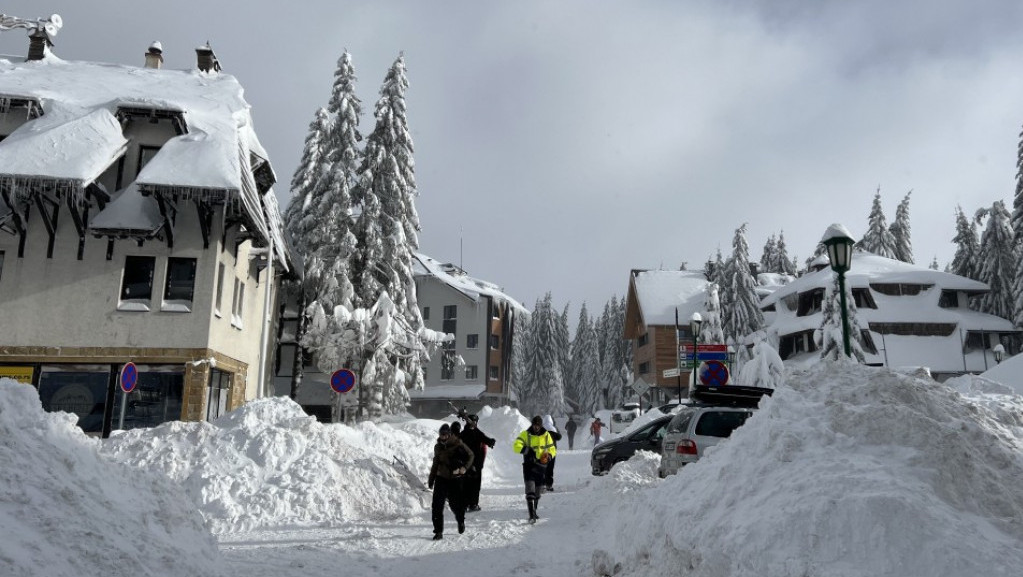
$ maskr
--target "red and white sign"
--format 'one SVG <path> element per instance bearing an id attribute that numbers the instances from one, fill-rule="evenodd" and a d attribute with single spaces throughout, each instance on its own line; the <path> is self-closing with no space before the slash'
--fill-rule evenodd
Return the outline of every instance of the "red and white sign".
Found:
<path id="1" fill-rule="evenodd" d="M 725 344 L 705 344 L 701 343 L 697 345 L 698 353 L 711 352 L 715 352 L 728 353 L 728 346 Z M 691 343 L 680 343 L 679 347 L 681 352 L 690 354 L 694 351 Z"/>

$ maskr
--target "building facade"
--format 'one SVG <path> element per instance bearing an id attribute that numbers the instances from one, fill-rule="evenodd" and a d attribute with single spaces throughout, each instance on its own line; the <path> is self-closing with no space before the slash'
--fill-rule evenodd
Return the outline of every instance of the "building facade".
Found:
<path id="1" fill-rule="evenodd" d="M 268 358 L 279 278 L 292 269 L 274 193 L 274 174 L 254 131 L 248 104 L 236 79 L 222 72 L 210 48 L 198 48 L 196 70 L 162 70 L 162 48 L 155 43 L 146 54 L 146 67 L 65 61 L 50 56 L 49 45 L 28 62 L 0 60 L 0 373 L 37 388 L 45 410 L 74 412 L 85 432 L 106 436 L 113 429 L 152 426 L 168 420 L 209 420 L 267 392 Z M 136 387 L 129 395 L 120 391 L 120 371 L 129 361 L 137 367 Z"/>

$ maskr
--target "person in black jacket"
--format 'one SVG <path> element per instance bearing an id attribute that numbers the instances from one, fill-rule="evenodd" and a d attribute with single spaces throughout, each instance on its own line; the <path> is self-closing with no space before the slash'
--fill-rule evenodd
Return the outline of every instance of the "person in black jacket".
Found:
<path id="1" fill-rule="evenodd" d="M 569 450 L 572 450 L 574 445 L 574 439 L 575 433 L 577 429 L 577 424 L 572 416 L 570 415 L 566 424 L 565 423 L 565 428 L 568 435 Z"/>
<path id="2" fill-rule="evenodd" d="M 466 418 L 465 428 L 461 432 L 461 439 L 467 445 L 474 455 L 473 465 L 466 474 L 465 483 L 465 498 L 468 511 L 480 511 L 479 500 L 482 475 L 488 447 L 493 448 L 496 443 L 495 439 L 489 437 L 478 429 L 478 416 L 470 413 Z"/>
<path id="3" fill-rule="evenodd" d="M 434 448 L 434 457 L 428 480 L 429 489 L 433 489 L 432 510 L 432 520 L 434 528 L 434 540 L 442 539 L 444 520 L 444 505 L 446 500 L 456 518 L 459 533 L 465 533 L 465 504 L 463 498 L 462 480 L 467 470 L 473 466 L 474 453 L 455 435 L 451 434 L 451 427 L 445 423 L 440 428 L 438 440 Z"/>
<path id="4" fill-rule="evenodd" d="M 562 434 L 558 431 L 551 415 L 544 415 L 543 420 L 544 427 L 553 439 L 555 448 L 557 447 L 557 441 L 562 440 Z M 553 491 L 553 485 L 554 481 L 553 476 L 556 460 L 556 456 L 550 459 L 545 473 L 543 489 L 546 491 Z"/>

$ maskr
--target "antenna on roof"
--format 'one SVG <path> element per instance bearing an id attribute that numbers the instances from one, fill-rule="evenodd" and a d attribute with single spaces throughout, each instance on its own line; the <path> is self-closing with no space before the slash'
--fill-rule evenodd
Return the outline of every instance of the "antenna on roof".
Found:
<path id="1" fill-rule="evenodd" d="M 460 227 L 460 235 L 459 240 L 460 248 L 459 250 L 460 254 L 459 265 L 459 269 L 464 271 L 463 262 L 463 244 L 462 227 Z"/>

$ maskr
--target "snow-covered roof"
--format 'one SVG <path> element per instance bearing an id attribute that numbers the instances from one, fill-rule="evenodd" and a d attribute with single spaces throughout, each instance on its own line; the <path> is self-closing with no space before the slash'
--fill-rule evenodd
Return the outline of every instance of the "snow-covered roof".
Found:
<path id="1" fill-rule="evenodd" d="M 415 276 L 431 276 L 453 288 L 475 302 L 483 295 L 507 303 L 521 313 L 529 314 L 528 309 L 505 293 L 502 288 L 493 283 L 471 277 L 459 268 L 450 264 L 442 263 L 424 254 L 416 253 L 413 265 Z"/>
<path id="2" fill-rule="evenodd" d="M 658 270 L 636 271 L 633 280 L 636 291 L 636 296 L 643 320 L 646 325 L 675 325 L 676 308 L 680 324 L 688 324 L 691 314 L 704 311 L 707 281 L 702 271 Z"/>
<path id="3" fill-rule="evenodd" d="M 89 221 L 89 228 L 93 231 L 99 233 L 117 231 L 135 231 L 148 236 L 156 233 L 164 223 L 156 200 L 151 196 L 143 196 L 134 183 L 126 188 L 114 194 L 110 203 L 94 217 Z"/>
<path id="4" fill-rule="evenodd" d="M 940 288 L 978 293 L 988 292 L 989 288 L 985 283 L 950 273 L 939 271 L 861 251 L 854 251 L 851 268 L 845 275 L 847 285 L 851 287 L 866 287 L 872 283 L 892 283 L 934 285 Z M 761 302 L 761 308 L 774 303 L 787 296 L 830 285 L 833 273 L 829 267 L 821 270 L 807 274 L 775 291 Z"/>
<path id="5" fill-rule="evenodd" d="M 279 211 L 255 182 L 250 164 L 253 154 L 264 160 L 267 156 L 254 131 L 249 104 L 244 100 L 242 87 L 234 77 L 225 73 L 147 68 L 101 63 L 65 61 L 50 54 L 41 61 L 16 62 L 0 59 L 0 93 L 40 102 L 43 114 L 25 122 L 0 143 L 0 180 L 13 185 L 15 198 L 22 199 L 33 193 L 27 183 L 47 180 L 77 197 L 126 151 L 127 144 L 120 120 L 124 116 L 150 113 L 173 120 L 178 134 L 168 140 L 138 174 L 135 183 L 144 195 L 166 189 L 184 198 L 193 197 L 239 204 L 258 235 L 286 250 L 280 231 Z M 261 164 L 263 189 L 272 183 L 273 173 L 267 162 Z M 289 257 L 281 260 L 287 266 Z"/>

